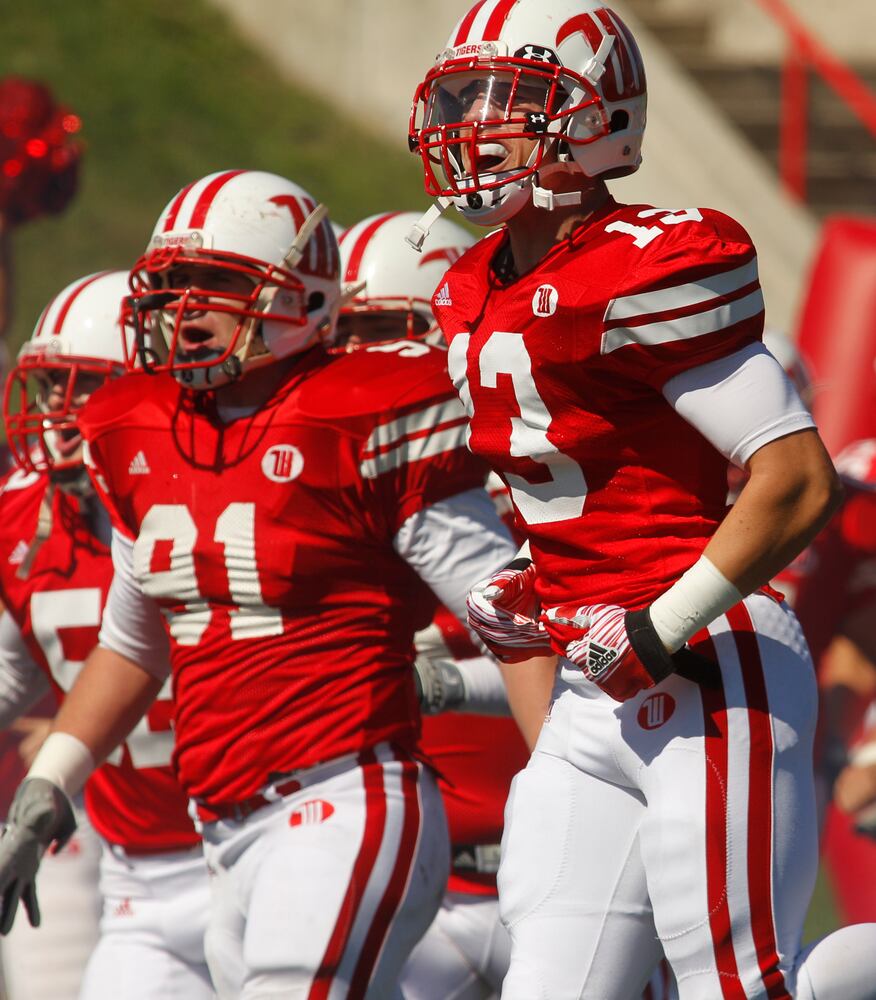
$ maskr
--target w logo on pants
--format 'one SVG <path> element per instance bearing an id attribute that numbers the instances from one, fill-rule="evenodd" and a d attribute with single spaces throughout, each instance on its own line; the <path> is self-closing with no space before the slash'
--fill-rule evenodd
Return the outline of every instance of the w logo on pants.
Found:
<path id="1" fill-rule="evenodd" d="M 671 695 L 664 693 L 656 693 L 645 699 L 640 708 L 636 719 L 643 729 L 652 730 L 659 728 L 670 719 L 674 712 L 676 703 Z"/>
<path id="2" fill-rule="evenodd" d="M 334 806 L 325 800 L 317 799 L 307 801 L 292 812 L 289 818 L 289 826 L 294 827 L 301 825 L 321 823 L 327 820 L 335 811 Z"/>

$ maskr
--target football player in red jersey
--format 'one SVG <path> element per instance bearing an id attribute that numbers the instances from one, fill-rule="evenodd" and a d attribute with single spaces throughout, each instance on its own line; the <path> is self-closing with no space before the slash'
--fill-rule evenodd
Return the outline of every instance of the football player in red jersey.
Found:
<path id="1" fill-rule="evenodd" d="M 111 525 L 85 470 L 77 421 L 81 407 L 96 388 L 125 371 L 119 318 L 128 288 L 128 272 L 112 271 L 85 276 L 63 289 L 45 308 L 7 383 L 4 410 L 8 441 L 20 468 L 5 478 L 0 489 L 0 594 L 7 610 L 0 621 L 2 725 L 26 711 L 34 697 L 51 684 L 60 702 L 69 690 L 96 640 L 113 571 L 110 550 Z M 79 995 L 84 1000 L 145 1000 L 152 997 L 207 998 L 214 996 L 204 956 L 205 911 L 209 900 L 209 883 L 199 837 L 188 814 L 188 802 L 169 768 L 173 743 L 169 685 L 164 685 L 148 714 L 102 767 L 95 771 L 83 790 L 88 817 L 101 838 L 100 885 L 103 907 L 100 938 L 87 966 Z M 4 892 L 3 932 L 8 931 L 15 910 Z M 33 922 L 37 919 L 34 897 L 24 896 Z M 16 823 L 21 813 L 13 808 L 10 823 Z"/>
<path id="2" fill-rule="evenodd" d="M 525 765 L 528 752 L 514 721 L 506 717 L 508 700 L 494 661 L 482 655 L 465 629 L 446 608 L 439 608 L 431 625 L 416 634 L 416 669 L 424 713 L 422 748 L 436 766 L 451 838 L 451 872 L 441 909 L 405 965 L 400 982 L 405 1000 L 485 1000 L 498 995 L 510 961 L 510 940 L 499 919 L 496 877 L 505 803 L 512 778 Z M 447 269 L 473 241 L 468 232 L 444 219 L 432 226 L 420 257 L 403 244 L 403 237 L 418 217 L 411 212 L 391 212 L 368 217 L 347 230 L 340 238 L 341 270 L 345 301 L 338 320 L 338 349 L 384 351 L 421 349 L 410 340 L 444 343 L 429 301 Z M 491 472 L 487 485 L 497 510 L 513 534 L 513 513 L 504 484 Z M 646 1000 L 659 1000 L 666 995 L 667 971 L 662 965 L 645 990 Z"/>
<path id="3" fill-rule="evenodd" d="M 838 503 L 839 483 L 809 415 L 781 368 L 759 343 L 764 315 L 754 248 L 740 225 L 715 210 L 618 204 L 604 182 L 637 169 L 645 123 L 645 73 L 635 40 L 617 15 L 597 0 L 480 0 L 461 20 L 416 94 L 409 143 L 422 156 L 428 192 L 440 200 L 410 236 L 416 245 L 434 216 L 452 203 L 472 222 L 501 227 L 452 265 L 432 303 L 449 344 L 449 369 L 470 417 L 470 446 L 503 475 L 529 539 L 532 561 L 474 589 L 470 606 L 484 638 L 509 660 L 551 647 L 561 656 L 549 714 L 528 767 L 515 779 L 508 805 L 499 882 L 501 911 L 512 938 L 512 963 L 503 987 L 504 1000 L 579 997 L 621 1000 L 641 990 L 662 944 L 682 997 L 870 997 L 876 969 L 876 926 L 847 927 L 803 956 L 800 933 L 818 865 L 811 748 L 817 701 L 811 661 L 796 619 L 764 586 L 814 535 Z M 730 513 L 725 510 L 727 459 L 749 467 L 750 479 Z"/>
<path id="4" fill-rule="evenodd" d="M 445 352 L 430 348 L 416 356 L 326 353 L 339 300 L 337 243 L 322 208 L 297 184 L 272 174 L 234 169 L 203 178 L 182 189 L 161 213 L 146 252 L 131 272 L 141 371 L 95 392 L 80 416 L 96 484 L 113 518 L 113 580 L 99 641 L 31 771 L 53 791 L 34 853 L 52 837 L 58 787 L 68 790 L 129 731 L 167 678 L 159 651 L 169 639 L 175 710 L 175 768 L 201 824 L 214 886 L 206 954 L 220 996 L 383 997 L 391 995 L 404 958 L 435 915 L 446 878 L 448 849 L 443 809 L 433 775 L 416 759 L 419 722 L 411 663 L 414 631 L 429 620 L 437 598 L 464 617 L 466 590 L 482 568 L 495 569 L 506 534 L 482 486 L 485 467 L 464 448 L 465 415 L 448 380 Z M 26 885 L 35 866 L 21 851 L 6 862 Z"/>

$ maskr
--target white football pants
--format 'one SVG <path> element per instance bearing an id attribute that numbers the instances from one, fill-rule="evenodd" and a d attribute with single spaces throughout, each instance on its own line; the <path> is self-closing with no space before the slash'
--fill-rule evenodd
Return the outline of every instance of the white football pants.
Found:
<path id="1" fill-rule="evenodd" d="M 383 743 L 373 750 L 296 773 L 303 788 L 239 821 L 223 820 L 204 825 L 205 856 L 213 874 L 213 909 L 207 936 L 207 957 L 220 998 L 282 998 L 286 1000 L 391 1000 L 398 997 L 398 975 L 407 956 L 431 923 L 439 907 L 449 868 L 449 843 L 440 792 L 429 770 Z"/>
<path id="2" fill-rule="evenodd" d="M 100 868 L 100 887 L 103 903 L 99 941 L 86 970 L 79 1000 L 209 1000 L 215 996 L 204 956 L 204 941 L 211 896 L 206 864 L 200 846 L 184 851 L 134 856 L 104 844 Z"/>
<path id="3" fill-rule="evenodd" d="M 499 918 L 498 900 L 494 897 L 448 891 L 444 897 L 441 908 L 424 936 L 414 949 L 403 970 L 401 984 L 404 1000 L 488 1000 L 498 996 L 510 959 L 510 939 Z"/>
<path id="4" fill-rule="evenodd" d="M 697 649 L 721 664 L 711 689 L 674 676 L 625 703 L 616 703 L 565 661 L 550 712 L 528 767 L 515 778 L 507 808 L 499 881 L 501 913 L 512 937 L 511 967 L 502 991 L 502 1000 L 628 1000 L 639 997 L 663 950 L 677 979 L 679 1000 L 780 1000 L 796 996 L 818 1000 L 862 1000 L 876 996 L 876 926 L 862 925 L 852 934 L 831 935 L 801 961 L 801 932 L 817 869 L 817 832 L 812 772 L 812 741 L 817 705 L 814 673 L 802 633 L 791 611 L 757 593 L 695 637 Z M 810 958 L 831 969 L 830 977 L 811 975 Z"/>

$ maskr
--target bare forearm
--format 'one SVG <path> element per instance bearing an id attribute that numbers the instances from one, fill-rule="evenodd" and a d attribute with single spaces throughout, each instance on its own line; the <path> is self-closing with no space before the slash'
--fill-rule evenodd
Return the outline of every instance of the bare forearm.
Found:
<path id="1" fill-rule="evenodd" d="M 770 443 L 756 453 L 750 463 L 750 477 L 734 506 L 705 549 L 704 554 L 742 594 L 748 594 L 769 581 L 808 545 L 834 512 L 840 500 L 841 489 L 829 458 L 815 431 L 804 431 Z"/>
<path id="2" fill-rule="evenodd" d="M 146 672 L 136 664 L 119 654 L 98 646 L 90 655 L 83 669 L 65 700 L 54 722 L 53 730 L 73 735 L 89 748 L 96 763 L 101 763 L 128 735 L 153 702 L 162 685 L 162 681 Z"/>
<path id="3" fill-rule="evenodd" d="M 534 748 L 550 704 L 556 670 L 557 658 L 553 657 L 537 657 L 523 662 L 510 664 L 500 664 L 512 713 L 530 750 Z"/>

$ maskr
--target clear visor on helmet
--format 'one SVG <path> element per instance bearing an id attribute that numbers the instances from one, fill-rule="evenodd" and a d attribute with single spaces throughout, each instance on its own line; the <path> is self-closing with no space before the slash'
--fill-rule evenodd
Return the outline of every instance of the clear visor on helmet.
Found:
<path id="1" fill-rule="evenodd" d="M 424 127 L 442 126 L 459 126 L 473 122 L 503 124 L 517 121 L 521 124 L 526 123 L 526 115 L 533 113 L 550 112 L 549 101 L 556 89 L 553 80 L 523 71 L 475 70 L 444 75 L 434 82 L 427 108 Z"/>
<path id="2" fill-rule="evenodd" d="M 430 73 L 417 92 L 412 113 L 410 135 L 411 148 L 419 152 L 424 162 L 427 192 L 434 196 L 452 196 L 495 188 L 531 175 L 540 167 L 547 147 L 544 139 L 566 137 L 566 125 L 571 115 L 583 112 L 592 115 L 592 140 L 607 133 L 607 119 L 593 84 L 564 67 L 528 60 L 506 59 L 500 64 L 481 64 L 460 58 L 443 64 Z"/>

